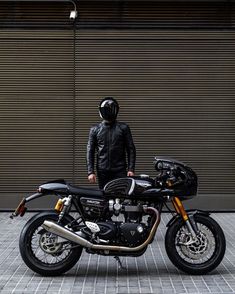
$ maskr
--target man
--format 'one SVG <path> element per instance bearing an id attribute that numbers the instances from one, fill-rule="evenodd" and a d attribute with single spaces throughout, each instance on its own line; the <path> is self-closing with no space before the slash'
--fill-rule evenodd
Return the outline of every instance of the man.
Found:
<path id="1" fill-rule="evenodd" d="M 96 154 L 96 163 L 97 175 L 100 189 L 103 189 L 106 183 L 116 178 L 130 176 L 134 176 L 136 152 L 129 126 L 126 124 L 116 120 L 118 114 L 119 108 L 118 102 L 113 97 L 106 97 L 100 102 L 99 109 L 99 113 L 103 121 L 90 129 L 89 138 L 87 146 L 87 156 L 88 178 L 89 182 L 95 183 L 97 179 L 94 168 L 95 158 L 95 152 Z M 125 161 L 127 156 L 127 162 Z"/>

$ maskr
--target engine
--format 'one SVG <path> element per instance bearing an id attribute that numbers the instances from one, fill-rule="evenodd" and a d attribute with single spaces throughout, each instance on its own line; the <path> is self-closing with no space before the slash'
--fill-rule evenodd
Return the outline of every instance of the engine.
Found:
<path id="1" fill-rule="evenodd" d="M 147 226 L 143 223 L 133 223 L 107 221 L 105 222 L 100 222 L 94 223 L 90 222 L 86 222 L 86 227 L 83 228 L 82 231 L 87 237 L 96 243 L 124 246 L 134 247 L 139 245 L 143 243 L 147 238 L 148 234 L 148 230 Z M 91 228 L 91 226 L 96 227 L 98 231 L 94 232 L 94 228 Z"/>
<path id="2" fill-rule="evenodd" d="M 118 198 L 106 200 L 102 199 L 86 198 L 84 197 L 80 199 L 83 206 L 84 212 L 87 218 L 86 225 L 82 230 L 85 235 L 95 243 L 124 246 L 135 247 L 143 243 L 147 239 L 149 232 L 149 225 L 143 222 L 142 223 L 143 209 L 141 203 L 134 203 L 130 200 L 122 200 Z M 117 221 L 113 221 L 113 216 L 118 217 Z M 119 218 L 123 220 L 119 222 Z"/>
<path id="3" fill-rule="evenodd" d="M 133 200 L 122 200 L 118 198 L 114 199 L 96 198 L 82 197 L 80 199 L 83 209 L 84 214 L 88 220 L 104 220 L 108 219 L 112 217 L 112 215 L 119 216 L 120 213 L 123 213 L 125 217 L 125 221 L 132 222 L 140 222 L 142 217 L 142 204 L 133 204 Z"/>
<path id="4" fill-rule="evenodd" d="M 122 244 L 127 246 L 127 244 L 131 247 L 135 247 L 141 244 L 147 239 L 148 231 L 148 230 L 145 224 L 143 223 L 122 223 L 120 226 L 120 240 Z"/>

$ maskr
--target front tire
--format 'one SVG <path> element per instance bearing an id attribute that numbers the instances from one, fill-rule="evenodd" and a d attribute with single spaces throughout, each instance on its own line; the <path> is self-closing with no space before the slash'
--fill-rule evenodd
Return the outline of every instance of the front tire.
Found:
<path id="1" fill-rule="evenodd" d="M 71 248 L 77 245 L 67 241 L 58 239 L 58 236 L 48 232 L 41 226 L 45 220 L 50 220 L 56 222 L 58 221 L 58 214 L 54 212 L 43 212 L 34 216 L 27 222 L 22 231 L 20 236 L 19 243 L 20 252 L 23 259 L 27 266 L 35 272 L 41 275 L 46 276 L 55 276 L 60 275 L 72 268 L 76 264 L 80 257 L 82 252 L 82 247 Z M 66 217 L 62 222 L 63 225 L 65 225 L 71 221 L 70 217 Z"/>
<path id="2" fill-rule="evenodd" d="M 192 242 L 192 238 L 188 232 L 187 228 L 184 222 L 180 219 L 172 224 L 167 230 L 165 238 L 165 246 L 167 254 L 172 263 L 179 269 L 189 274 L 196 275 L 206 274 L 216 268 L 222 260 L 225 253 L 226 243 L 224 234 L 218 223 L 210 217 L 198 214 L 195 214 L 194 218 L 200 232 L 196 242 Z"/>

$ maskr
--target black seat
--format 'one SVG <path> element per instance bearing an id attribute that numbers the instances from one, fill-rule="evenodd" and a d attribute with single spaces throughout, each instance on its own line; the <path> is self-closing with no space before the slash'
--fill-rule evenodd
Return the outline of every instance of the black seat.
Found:
<path id="1" fill-rule="evenodd" d="M 82 187 L 78 187 L 68 184 L 67 183 L 67 187 L 70 193 L 72 194 L 76 194 L 80 196 L 85 196 L 98 197 L 102 197 L 104 196 L 103 191 L 98 189 L 94 189 Z"/>

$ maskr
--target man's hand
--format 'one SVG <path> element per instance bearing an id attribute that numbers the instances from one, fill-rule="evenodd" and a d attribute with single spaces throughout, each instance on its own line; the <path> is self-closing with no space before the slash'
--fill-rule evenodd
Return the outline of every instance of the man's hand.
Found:
<path id="1" fill-rule="evenodd" d="M 130 177 L 134 176 L 134 172 L 130 171 L 128 171 L 127 176 Z"/>
<path id="2" fill-rule="evenodd" d="M 88 177 L 88 181 L 91 183 L 96 183 L 96 175 L 94 174 L 90 174 Z"/>

